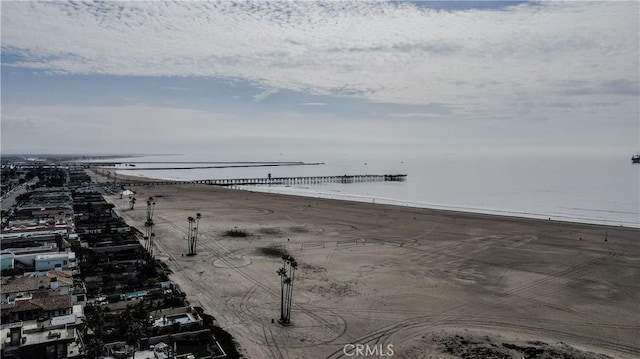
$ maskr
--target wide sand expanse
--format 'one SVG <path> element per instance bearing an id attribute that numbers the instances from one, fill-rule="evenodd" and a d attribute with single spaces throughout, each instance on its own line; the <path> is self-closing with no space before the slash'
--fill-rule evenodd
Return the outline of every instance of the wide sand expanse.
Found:
<path id="1" fill-rule="evenodd" d="M 177 185 L 132 188 L 138 201 L 134 210 L 128 210 L 128 198 L 108 197 L 124 220 L 142 230 L 146 212 L 145 198 L 155 197 L 155 254 L 173 269 L 172 279 L 182 287 L 193 305 L 200 305 L 236 338 L 248 358 L 346 358 L 344 344 L 365 344 L 385 351 L 390 343 L 395 358 L 450 358 L 450 354 L 440 354 L 446 343 L 458 345 L 476 344 L 513 352 L 511 344 L 544 346 L 540 341 L 564 350 L 573 351 L 561 342 L 579 350 L 628 358 L 640 356 L 640 230 L 634 229 L 493 216 L 249 192 L 202 185 Z M 280 310 L 280 280 L 276 272 L 282 264 L 279 253 L 286 249 L 300 263 L 294 285 L 292 327 L 281 327 L 277 322 Z M 187 256 L 187 217 L 201 213 L 197 256 Z M 226 237 L 223 232 L 236 228 L 250 234 L 245 238 Z M 354 354 L 351 346 L 346 354 Z"/>

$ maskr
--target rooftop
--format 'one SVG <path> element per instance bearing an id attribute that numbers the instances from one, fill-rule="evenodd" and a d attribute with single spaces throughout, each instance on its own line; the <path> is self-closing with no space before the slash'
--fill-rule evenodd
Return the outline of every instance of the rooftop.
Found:
<path id="1" fill-rule="evenodd" d="M 176 323 L 178 323 L 181 325 L 186 325 L 192 323 L 197 323 L 201 322 L 201 319 L 196 318 L 190 313 L 180 313 L 182 314 L 177 314 L 165 316 L 155 319 L 153 325 L 158 327 L 171 326 Z"/>
<path id="2" fill-rule="evenodd" d="M 2 294 L 24 292 L 36 290 L 43 288 L 47 289 L 52 278 L 57 278 L 58 284 L 60 286 L 69 286 L 73 285 L 72 273 L 69 271 L 49 271 L 43 276 L 31 276 L 9 277 L 2 278 Z"/>
<path id="3" fill-rule="evenodd" d="M 75 253 L 73 252 L 63 252 L 65 253 L 45 254 L 37 255 L 35 259 L 38 260 L 45 260 L 60 259 L 67 258 L 72 259 L 70 258 L 75 258 Z"/>
<path id="4" fill-rule="evenodd" d="M 38 278 L 26 277 L 19 277 L 13 281 L 3 285 L 2 288 L 2 293 L 4 294 L 26 292 L 34 291 L 40 289 L 48 289 L 51 279 L 50 277 L 42 277 Z M 59 281 L 59 285 L 64 285 L 62 281 Z"/>
<path id="5" fill-rule="evenodd" d="M 10 327 L 22 326 L 22 337 L 26 339 L 22 342 L 21 346 L 34 345 L 49 342 L 53 342 L 62 340 L 67 341 L 75 341 L 76 336 L 75 333 L 75 329 L 71 328 L 67 329 L 56 329 L 41 331 L 37 322 L 33 321 L 28 322 L 14 323 L 10 325 L 4 325 L 0 330 L 0 335 L 3 339 L 3 347 L 10 346 L 10 340 L 7 336 L 10 332 Z"/>
<path id="6" fill-rule="evenodd" d="M 51 311 L 55 310 L 71 308 L 73 307 L 71 295 L 67 294 L 68 295 L 55 295 L 46 297 L 29 299 L 30 300 L 20 300 L 15 302 L 15 305 L 12 311 L 15 312 L 19 312 L 35 310 L 41 309 L 45 311 Z"/>

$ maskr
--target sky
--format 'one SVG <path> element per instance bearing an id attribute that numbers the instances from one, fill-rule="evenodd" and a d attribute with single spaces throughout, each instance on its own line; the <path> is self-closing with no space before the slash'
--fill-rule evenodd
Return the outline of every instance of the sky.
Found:
<path id="1" fill-rule="evenodd" d="M 293 161 L 342 154 L 492 153 L 497 154 L 632 154 L 640 149 L 640 2 L 523 2 L 517 1 L 423 2 L 265 2 L 25 2 L 1 1 L 1 153 L 215 153 L 247 161 L 279 156 Z"/>

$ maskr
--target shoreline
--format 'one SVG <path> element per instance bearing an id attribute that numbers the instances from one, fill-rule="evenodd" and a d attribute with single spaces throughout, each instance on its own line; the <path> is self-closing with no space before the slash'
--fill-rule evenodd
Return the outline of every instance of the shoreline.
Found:
<path id="1" fill-rule="evenodd" d="M 137 197 L 154 196 L 157 240 L 156 252 L 173 270 L 172 280 L 176 280 L 189 296 L 209 312 L 236 338 L 247 357 L 338 357 L 345 342 L 365 342 L 370 335 L 382 335 L 386 343 L 393 343 L 399 357 L 415 357 L 416 353 L 442 354 L 420 338 L 454 333 L 464 334 L 466 329 L 477 329 L 499 345 L 509 335 L 533 341 L 564 342 L 578 348 L 619 357 L 634 357 L 640 353 L 636 340 L 640 327 L 634 319 L 640 294 L 635 282 L 640 270 L 635 263 L 640 254 L 639 231 L 635 229 L 427 209 L 225 189 L 215 186 L 188 185 L 139 186 Z M 281 259 L 268 253 L 284 249 L 296 258 L 301 265 L 294 296 L 293 327 L 282 327 L 270 321 L 278 316 L 280 290 L 276 271 Z M 198 256 L 185 257 L 187 217 L 202 212 Z M 142 204 L 130 211 L 126 199 L 107 196 L 120 216 L 139 229 L 144 225 L 145 209 Z M 235 228 L 248 234 L 246 238 L 231 238 L 223 233 Z"/>
<path id="2" fill-rule="evenodd" d="M 456 206 L 406 201 L 387 198 L 363 196 L 358 195 L 315 192 L 293 191 L 278 191 L 272 192 L 264 189 L 269 187 L 259 186 L 238 186 L 229 188 L 236 190 L 298 197 L 309 198 L 321 198 L 329 200 L 364 203 L 376 205 L 380 204 L 384 205 L 441 211 L 465 214 L 473 214 L 500 217 L 545 221 L 573 224 L 583 224 L 613 228 L 623 228 L 640 229 L 640 222 L 636 223 L 617 221 L 585 218 L 585 219 L 571 217 L 567 219 L 568 215 L 553 215 L 521 211 L 515 211 L 496 209 L 474 208 Z M 169 180 L 189 184 L 189 181 L 184 181 L 172 179 L 165 179 L 142 176 L 135 176 L 118 173 L 116 178 L 123 179 L 132 182 L 160 182 Z M 96 173 L 90 174 L 91 170 L 87 170 L 93 180 L 100 179 L 105 180 L 108 178 Z M 118 169 L 98 167 L 98 169 L 115 173 Z"/>
<path id="3" fill-rule="evenodd" d="M 459 213 L 468 213 L 479 214 L 502 217 L 541 220 L 548 220 L 567 223 L 586 224 L 611 227 L 633 228 L 640 229 L 640 223 L 633 223 L 620 221 L 592 219 L 586 218 L 582 220 L 568 215 L 556 214 L 552 215 L 530 212 L 483 208 L 456 206 L 452 205 L 434 204 L 411 201 L 398 200 L 389 198 L 363 196 L 348 194 L 337 194 L 325 192 L 309 193 L 302 192 L 296 193 L 287 193 L 277 190 L 273 192 L 262 190 L 266 187 L 260 186 L 248 186 L 237 189 L 248 191 L 304 197 L 311 198 L 321 198 L 340 201 L 354 202 L 376 204 L 382 204 L 394 206 L 426 209 L 438 211 L 443 211 Z M 323 196 L 315 196 L 320 193 Z"/>

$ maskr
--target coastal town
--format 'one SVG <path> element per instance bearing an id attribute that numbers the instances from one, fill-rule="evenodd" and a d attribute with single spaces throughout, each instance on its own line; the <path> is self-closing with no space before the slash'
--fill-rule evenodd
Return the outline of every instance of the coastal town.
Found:
<path id="1" fill-rule="evenodd" d="M 144 246 L 148 239 L 140 230 L 129 225 L 114 212 L 114 206 L 106 202 L 103 195 L 123 192 L 121 187 L 108 184 L 94 185 L 82 166 L 60 165 L 54 160 L 31 160 L 15 159 L 2 163 L 2 229 L 0 233 L 2 277 L 1 298 L 2 324 L 2 358 L 238 358 L 233 338 L 217 325 L 215 319 L 200 307 L 192 305 L 180 287 L 169 279 L 171 271 L 166 264 L 156 259 Z"/>
<path id="2" fill-rule="evenodd" d="M 640 359 L 640 71 L 640 1 L 435 0 L 413 1 L 281 1 L 265 0 L 84 1 L 0 1 L 0 359 L 607 359 Z"/>

